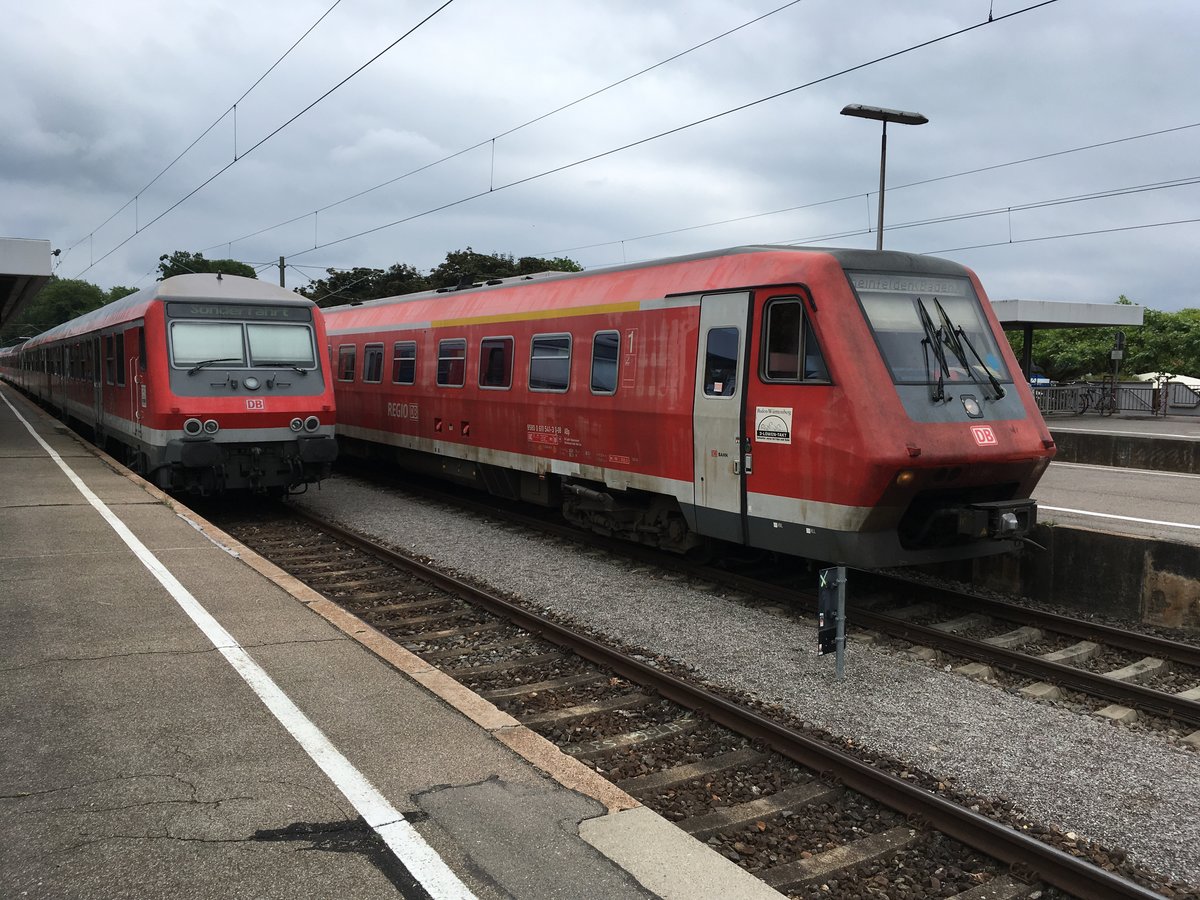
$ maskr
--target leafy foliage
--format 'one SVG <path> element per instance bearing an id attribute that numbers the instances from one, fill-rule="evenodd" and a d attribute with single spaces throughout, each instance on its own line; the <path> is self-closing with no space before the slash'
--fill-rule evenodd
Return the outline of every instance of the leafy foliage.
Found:
<path id="1" fill-rule="evenodd" d="M 171 254 L 163 254 L 159 259 L 160 280 L 183 274 L 218 273 L 236 275 L 251 278 L 257 278 L 257 274 L 251 265 L 231 259 L 206 260 L 202 253 L 192 253 L 185 251 L 176 251 Z"/>
<path id="2" fill-rule="evenodd" d="M 517 259 L 508 254 L 481 254 L 468 247 L 462 250 L 448 252 L 444 262 L 433 268 L 427 276 L 407 264 L 397 263 L 387 269 L 361 268 L 339 271 L 327 269 L 327 277 L 296 290 L 322 307 L 362 301 L 495 279 L 531 274 L 546 271 L 579 272 L 583 267 L 568 258 L 552 258 L 524 257 Z"/>
<path id="3" fill-rule="evenodd" d="M 1168 372 L 1172 374 L 1200 375 L 1200 309 L 1186 309 L 1172 314 L 1146 308 L 1144 312 L 1144 324 L 1139 328 L 1126 329 L 1125 353 L 1121 365 L 1121 373 Z M 1032 359 L 1035 368 L 1055 382 L 1098 378 L 1111 372 L 1110 353 L 1114 346 L 1116 328 L 1075 328 L 1071 329 L 1039 329 L 1034 332 Z M 1009 331 L 1007 335 L 1015 354 L 1020 358 L 1023 347 L 1023 335 L 1018 331 Z M 1129 304 L 1129 300 L 1123 296 L 1116 303 Z"/>
<path id="4" fill-rule="evenodd" d="M 62 279 L 52 275 L 49 281 L 20 314 L 19 319 L 6 324 L 0 332 L 0 345 L 8 345 L 22 338 L 33 336 L 84 313 L 88 312 L 124 295 L 113 296 L 112 292 L 106 293 L 97 285 L 78 279 Z"/>

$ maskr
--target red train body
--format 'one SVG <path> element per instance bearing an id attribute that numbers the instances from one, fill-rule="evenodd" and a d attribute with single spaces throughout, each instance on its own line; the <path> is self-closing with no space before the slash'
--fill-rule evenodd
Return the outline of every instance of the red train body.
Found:
<path id="1" fill-rule="evenodd" d="M 576 274 L 553 273 L 326 309 L 339 414 L 338 433 L 343 452 L 386 458 L 505 496 L 560 506 L 567 518 L 600 531 L 684 552 L 715 539 L 867 568 L 965 558 L 1014 549 L 1037 521 L 1031 491 L 1053 454 L 1053 442 L 1019 370 L 974 273 L 949 261 L 894 252 L 750 247 Z"/>
<path id="2" fill-rule="evenodd" d="M 313 303 L 281 288 L 243 277 L 204 274 L 173 277 L 63 324 L 0 354 L 0 373 L 161 487 L 205 493 L 239 488 L 277 493 L 324 478 L 336 456 L 334 432 L 335 403 L 331 383 L 323 370 L 321 349 L 326 341 L 322 316 Z"/>

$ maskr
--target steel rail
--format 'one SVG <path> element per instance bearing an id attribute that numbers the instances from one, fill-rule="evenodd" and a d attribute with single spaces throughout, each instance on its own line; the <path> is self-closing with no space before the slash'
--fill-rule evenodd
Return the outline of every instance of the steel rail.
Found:
<path id="1" fill-rule="evenodd" d="M 1200 668 L 1200 646 L 1125 630 L 1111 626 L 1083 621 L 1066 616 L 978 595 L 974 593 L 931 585 L 892 574 L 884 574 L 854 569 L 855 582 L 889 584 L 899 583 L 919 589 L 933 597 L 933 602 L 941 602 L 989 612 L 1000 618 L 1007 618 L 1042 627 L 1048 630 L 1151 656 L 1164 657 L 1183 664 Z"/>
<path id="2" fill-rule="evenodd" d="M 313 525 L 366 552 L 407 569 L 445 591 L 481 605 L 521 627 L 640 684 L 685 707 L 701 712 L 716 722 L 750 738 L 761 740 L 783 755 L 907 815 L 917 817 L 944 834 L 1012 866 L 1022 867 L 1038 878 L 1076 895 L 1103 900 L 1126 898 L 1151 900 L 1161 895 L 890 774 L 760 714 L 610 648 L 593 639 L 407 556 L 301 510 L 292 510 Z"/>

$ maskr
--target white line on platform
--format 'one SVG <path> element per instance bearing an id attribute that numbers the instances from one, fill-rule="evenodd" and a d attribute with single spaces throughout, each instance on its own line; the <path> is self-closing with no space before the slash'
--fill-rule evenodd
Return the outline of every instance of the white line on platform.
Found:
<path id="1" fill-rule="evenodd" d="M 1186 434 L 1151 432 L 1091 429 L 1076 429 L 1057 427 L 1051 427 L 1051 431 L 1073 434 L 1095 434 L 1115 436 L 1137 436 L 1191 440 L 1197 440 L 1197 434 Z"/>
<path id="2" fill-rule="evenodd" d="M 1158 470 L 1150 470 L 1130 467 L 1060 462 L 1051 462 L 1051 467 L 1062 468 L 1071 468 L 1103 471 L 1113 474 L 1127 473 L 1135 475 L 1145 475 L 1195 479 L 1200 479 L 1200 475 L 1187 473 L 1169 472 Z"/>
<path id="3" fill-rule="evenodd" d="M 6 397 L 0 396 L 29 432 L 143 564 L 156 578 L 288 731 L 392 850 L 412 876 L 435 898 L 475 900 L 472 893 L 403 816 L 329 740 L 223 627 L 106 505 L 87 486 L 63 459 L 35 430 Z"/>
<path id="4" fill-rule="evenodd" d="M 1188 529 L 1200 529 L 1200 525 L 1146 519 L 1067 508 L 1062 508 L 1042 505 L 1038 503 L 1038 511 L 1047 511 L 1062 512 L 1135 523 L 1164 526 Z"/>

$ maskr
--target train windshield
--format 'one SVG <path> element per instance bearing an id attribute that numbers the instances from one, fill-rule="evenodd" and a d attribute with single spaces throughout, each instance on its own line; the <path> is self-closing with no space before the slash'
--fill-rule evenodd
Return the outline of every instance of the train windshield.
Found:
<path id="1" fill-rule="evenodd" d="M 241 323 L 209 322 L 173 322 L 171 330 L 171 348 L 174 364 L 178 367 L 194 366 L 209 360 L 219 360 L 223 366 L 245 366 L 246 357 L 243 341 L 243 329 Z"/>
<path id="2" fill-rule="evenodd" d="M 311 328 L 306 325 L 262 324 L 246 324 L 252 366 L 291 366 L 305 368 L 315 366 L 315 353 Z"/>
<path id="3" fill-rule="evenodd" d="M 965 277 L 847 271 L 848 276 L 854 288 L 895 383 L 937 384 L 943 381 L 1009 382 L 1011 378 L 970 280 Z"/>

